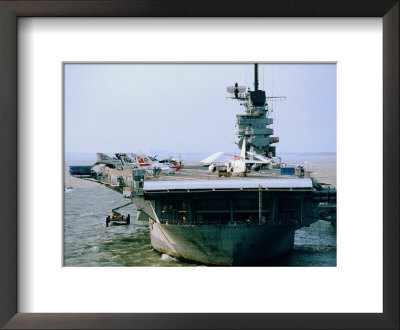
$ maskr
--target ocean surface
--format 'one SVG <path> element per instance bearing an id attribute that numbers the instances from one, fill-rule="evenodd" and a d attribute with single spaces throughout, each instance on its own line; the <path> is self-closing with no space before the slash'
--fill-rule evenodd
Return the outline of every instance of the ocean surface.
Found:
<path id="1" fill-rule="evenodd" d="M 136 220 L 136 207 L 132 204 L 120 210 L 123 215 L 131 214 L 131 225 L 113 225 L 106 227 L 105 218 L 112 209 L 127 203 L 129 199 L 124 198 L 119 194 L 99 184 L 72 177 L 68 174 L 68 165 L 88 165 L 81 159 L 75 160 L 66 158 L 65 186 L 74 188 L 64 193 L 64 266 L 83 267 L 93 266 L 97 267 L 124 266 L 171 266 L 176 267 L 199 266 L 203 265 L 176 259 L 160 253 L 151 247 L 148 223 Z M 309 226 L 296 231 L 294 247 L 292 251 L 261 266 L 297 267 L 336 266 L 336 229 L 329 222 L 319 221 Z M 289 164 L 303 165 L 307 169 L 312 170 L 314 175 L 320 182 L 329 183 L 336 187 L 336 154 L 308 154 L 287 154 L 282 160 Z"/>

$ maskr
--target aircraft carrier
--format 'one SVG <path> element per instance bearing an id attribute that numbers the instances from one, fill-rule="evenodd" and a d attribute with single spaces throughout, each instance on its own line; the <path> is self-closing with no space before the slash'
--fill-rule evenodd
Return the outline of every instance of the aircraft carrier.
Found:
<path id="1" fill-rule="evenodd" d="M 237 115 L 239 147 L 244 145 L 251 158 L 257 154 L 272 160 L 268 164 L 254 162 L 248 165 L 243 176 L 220 177 L 199 166 L 185 167 L 174 175 L 154 177 L 148 178 L 145 171 L 141 169 L 102 167 L 95 180 L 122 194 L 137 206 L 137 219 L 149 222 L 151 243 L 156 250 L 173 256 L 207 264 L 222 265 L 249 265 L 258 264 L 270 258 L 286 253 L 293 247 L 295 230 L 307 226 L 321 219 L 318 206 L 327 204 L 331 205 L 330 217 L 336 210 L 336 189 L 317 182 L 302 168 L 280 168 L 280 162 L 274 162 L 275 148 L 271 144 L 278 142 L 278 138 L 272 136 L 273 130 L 269 127 L 273 120 L 269 118 L 268 99 L 264 91 L 258 89 L 257 65 L 255 66 L 254 92 L 237 85 L 228 88 L 234 99 L 241 101 L 246 110 L 244 114 Z"/>

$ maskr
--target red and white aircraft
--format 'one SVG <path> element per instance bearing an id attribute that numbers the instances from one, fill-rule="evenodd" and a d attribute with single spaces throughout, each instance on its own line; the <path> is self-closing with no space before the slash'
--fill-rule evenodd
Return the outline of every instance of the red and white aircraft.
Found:
<path id="1" fill-rule="evenodd" d="M 130 154 L 131 158 L 134 157 L 139 165 L 141 169 L 154 169 L 158 168 L 162 171 L 166 173 L 171 174 L 176 172 L 180 170 L 180 169 L 184 166 L 180 164 L 166 163 L 161 163 L 156 159 L 152 157 L 144 155 L 138 156 L 140 155 Z"/>

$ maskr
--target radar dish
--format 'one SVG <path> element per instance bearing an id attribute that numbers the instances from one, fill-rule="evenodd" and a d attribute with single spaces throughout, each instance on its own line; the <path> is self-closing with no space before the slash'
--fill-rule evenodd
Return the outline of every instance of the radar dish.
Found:
<path id="1" fill-rule="evenodd" d="M 240 93 L 245 93 L 246 91 L 246 87 L 244 86 L 230 86 L 228 87 L 227 88 L 227 92 L 232 94 L 237 93 L 242 94 Z"/>

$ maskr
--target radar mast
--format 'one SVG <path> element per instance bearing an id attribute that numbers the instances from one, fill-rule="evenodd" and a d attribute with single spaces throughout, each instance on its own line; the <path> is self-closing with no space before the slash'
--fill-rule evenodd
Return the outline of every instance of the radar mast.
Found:
<path id="1" fill-rule="evenodd" d="M 268 106 L 267 100 L 272 99 L 286 100 L 285 96 L 276 97 L 272 96 L 267 98 L 265 91 L 259 89 L 258 68 L 258 64 L 254 63 L 254 91 L 250 91 L 250 87 L 246 92 L 246 86 L 240 86 L 236 82 L 234 86 L 227 87 L 227 92 L 234 95 L 230 98 L 242 101 L 241 105 L 245 107 L 245 114 L 237 114 L 238 137 L 239 141 L 237 143 L 240 150 L 245 140 L 246 152 L 254 153 L 271 158 L 276 156 L 276 147 L 271 144 L 279 143 L 279 137 L 272 136 L 273 134 L 273 130 L 271 126 L 273 123 L 273 119 L 269 117 L 271 112 Z"/>

